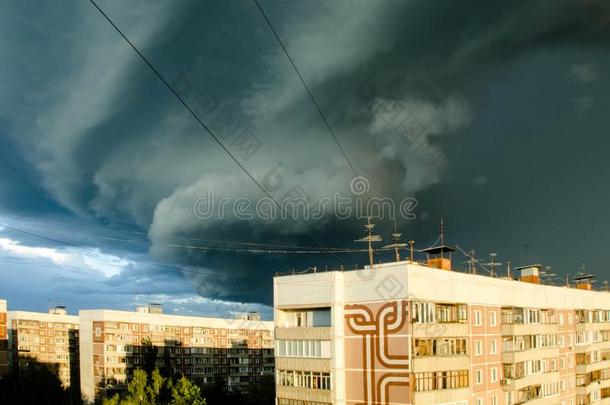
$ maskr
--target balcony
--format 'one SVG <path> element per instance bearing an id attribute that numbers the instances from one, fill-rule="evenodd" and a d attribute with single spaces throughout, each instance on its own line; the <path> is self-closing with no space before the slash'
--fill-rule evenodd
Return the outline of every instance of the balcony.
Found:
<path id="1" fill-rule="evenodd" d="M 531 386 L 537 386 L 557 381 L 560 377 L 559 371 L 554 371 L 552 372 L 540 373 L 532 374 L 527 376 L 515 378 L 508 378 L 501 380 L 501 384 L 505 392 L 506 391 L 523 390 Z"/>
<path id="2" fill-rule="evenodd" d="M 318 402 L 331 403 L 331 391 L 329 390 L 311 389 L 298 387 L 276 386 L 276 398 L 287 399 L 305 401 Z"/>
<path id="3" fill-rule="evenodd" d="M 502 350 L 502 363 L 515 363 L 522 362 L 530 360 L 542 360 L 547 358 L 559 356 L 560 348 L 558 347 L 548 347 L 544 348 L 531 348 L 523 350 L 511 351 Z"/>
<path id="4" fill-rule="evenodd" d="M 413 331 L 413 337 L 439 337 L 443 336 L 452 337 L 469 336 L 469 327 L 468 323 L 415 323 L 412 325 Z"/>
<path id="5" fill-rule="evenodd" d="M 576 374 L 586 374 L 600 370 L 610 368 L 610 360 L 604 360 L 585 364 L 576 364 Z"/>
<path id="6" fill-rule="evenodd" d="M 464 401 L 468 401 L 470 398 L 470 388 L 459 388 L 455 389 L 449 389 L 425 391 L 413 392 L 413 403 L 418 404 L 435 404 L 452 403 Z"/>
<path id="7" fill-rule="evenodd" d="M 440 370 L 455 370 L 468 369 L 470 362 L 470 357 L 467 355 L 456 355 L 452 356 L 434 356 L 414 357 L 412 360 L 412 372 L 428 372 Z"/>
<path id="8" fill-rule="evenodd" d="M 275 327 L 275 336 L 276 340 L 331 340 L 331 327 Z"/>
<path id="9" fill-rule="evenodd" d="M 501 331 L 502 335 L 531 335 L 544 334 L 557 333 L 559 330 L 559 325 L 556 323 L 534 323 L 530 324 L 520 323 L 515 323 L 507 324 L 503 323 L 501 327 Z"/>

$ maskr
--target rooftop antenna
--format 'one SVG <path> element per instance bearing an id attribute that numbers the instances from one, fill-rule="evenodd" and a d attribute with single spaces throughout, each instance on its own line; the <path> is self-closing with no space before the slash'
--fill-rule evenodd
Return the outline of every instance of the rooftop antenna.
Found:
<path id="1" fill-rule="evenodd" d="M 368 248 L 369 260 L 370 268 L 373 269 L 374 265 L 374 258 L 373 253 L 372 242 L 378 242 L 382 241 L 381 236 L 372 234 L 372 230 L 376 224 L 371 223 L 371 217 L 367 217 L 367 222 L 364 226 L 367 231 L 367 236 L 354 241 L 359 242 L 368 242 Z"/>
<path id="2" fill-rule="evenodd" d="M 494 252 L 490 253 L 489 254 L 490 258 L 490 262 L 488 263 L 486 263 L 483 265 L 490 266 L 491 270 L 491 276 L 494 277 L 495 275 L 495 267 L 501 266 L 503 264 L 500 262 L 496 262 L 495 260 L 497 256 L 497 253 Z"/>
<path id="3" fill-rule="evenodd" d="M 604 286 L 604 291 L 608 292 L 609 291 L 608 286 L 608 282 L 609 281 L 605 280 L 602 282 Z"/>
<path id="4" fill-rule="evenodd" d="M 443 217 L 441 217 L 440 222 L 440 246 L 444 246 L 444 221 Z"/>
<path id="5" fill-rule="evenodd" d="M 549 284 L 552 284 L 552 278 L 556 276 L 557 276 L 557 274 L 552 272 L 552 267 L 550 266 L 546 266 L 544 270 L 540 273 L 542 277 L 547 277 L 547 279 L 549 282 Z"/>
<path id="6" fill-rule="evenodd" d="M 407 246 L 406 243 L 400 243 L 400 238 L 402 234 L 397 232 L 396 225 L 396 221 L 394 217 L 394 232 L 392 233 L 393 243 L 388 245 L 384 246 L 384 248 L 393 248 L 395 252 L 395 258 L 396 262 L 400 262 L 400 256 L 399 249 Z"/>
<path id="7" fill-rule="evenodd" d="M 461 263 L 466 264 L 468 264 L 468 268 L 467 272 L 470 274 L 476 274 L 476 267 L 475 269 L 476 264 L 475 253 L 475 249 L 472 249 L 465 254 L 465 255 L 468 260 L 467 260 Z"/>
<path id="8" fill-rule="evenodd" d="M 567 273 L 566 272 L 565 279 L 565 285 L 566 287 L 570 287 L 569 279 L 569 275 L 571 274 Z"/>
<path id="9" fill-rule="evenodd" d="M 528 245 L 527 243 L 522 246 L 524 246 L 525 258 L 526 264 L 529 260 L 528 255 Z"/>
<path id="10" fill-rule="evenodd" d="M 476 254 L 476 250 L 474 249 L 473 248 L 470 252 L 469 265 L 469 273 L 472 274 L 476 274 L 476 257 L 475 259 Z"/>
<path id="11" fill-rule="evenodd" d="M 412 240 L 409 241 L 410 251 L 410 262 L 413 263 L 414 261 L 414 243 L 416 243 Z"/>
<path id="12" fill-rule="evenodd" d="M 511 261 L 507 261 L 506 263 L 507 267 L 507 278 L 510 279 L 512 278 L 511 271 Z"/>

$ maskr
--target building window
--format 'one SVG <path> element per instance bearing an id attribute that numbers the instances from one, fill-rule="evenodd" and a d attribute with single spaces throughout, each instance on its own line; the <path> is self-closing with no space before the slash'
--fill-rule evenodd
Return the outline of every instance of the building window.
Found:
<path id="1" fill-rule="evenodd" d="M 497 405 L 497 397 L 495 394 L 491 396 L 491 405 Z"/>
<path id="2" fill-rule="evenodd" d="M 498 378 L 498 370 L 496 367 L 492 367 L 490 371 L 490 381 L 493 383 L 497 382 Z"/>
<path id="3" fill-rule="evenodd" d="M 277 340 L 277 355 L 280 357 L 330 357 L 330 341 L 310 340 Z"/>
<path id="4" fill-rule="evenodd" d="M 475 310 L 474 313 L 474 325 L 477 326 L 481 326 L 482 324 L 481 315 L 481 311 L 479 310 Z"/>
<path id="5" fill-rule="evenodd" d="M 475 341 L 475 355 L 477 356 L 481 356 L 483 353 L 482 345 L 482 341 L 478 339 L 476 340 Z"/>
<path id="6" fill-rule="evenodd" d="M 415 357 L 432 356 L 442 356 L 465 355 L 467 354 L 467 340 L 464 338 L 438 338 L 436 339 L 414 339 L 414 343 L 413 352 Z"/>
<path id="7" fill-rule="evenodd" d="M 298 312 L 294 315 L 296 315 L 296 326 L 298 327 L 302 327 L 306 326 L 307 322 L 307 313 L 305 312 Z"/>
<path id="8" fill-rule="evenodd" d="M 497 315 L 496 311 L 491 311 L 489 315 L 490 315 L 490 326 L 495 327 L 497 324 Z"/>
<path id="9" fill-rule="evenodd" d="M 477 369 L 475 372 L 475 383 L 478 384 L 482 384 L 483 382 L 483 373 L 481 369 Z"/>
<path id="10" fill-rule="evenodd" d="M 531 324 L 536 324 L 540 323 L 540 310 L 536 309 L 527 309 L 525 312 L 525 317 L 526 323 Z"/>
<path id="11" fill-rule="evenodd" d="M 477 398 L 476 401 L 476 405 L 483 405 L 483 399 L 481 398 Z"/>
<path id="12" fill-rule="evenodd" d="M 493 338 L 490 342 L 490 354 L 496 354 L 497 352 L 497 341 L 494 339 Z"/>
<path id="13" fill-rule="evenodd" d="M 331 386 L 330 373 L 323 373 L 306 371 L 292 370 L 278 370 L 277 375 L 277 384 L 281 386 L 296 387 L 312 389 L 330 390 Z"/>
<path id="14" fill-rule="evenodd" d="M 435 322 L 435 303 L 419 302 L 412 302 L 412 321 L 418 323 L 431 323 Z"/>
<path id="15" fill-rule="evenodd" d="M 454 370 L 452 371 L 442 371 L 428 372 L 414 373 L 415 381 L 415 391 L 419 392 L 424 391 L 461 388 L 468 387 L 468 370 Z"/>

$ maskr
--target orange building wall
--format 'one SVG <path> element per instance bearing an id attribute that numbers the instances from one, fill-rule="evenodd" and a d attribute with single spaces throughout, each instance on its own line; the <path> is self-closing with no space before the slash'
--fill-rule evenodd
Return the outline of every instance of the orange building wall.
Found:
<path id="1" fill-rule="evenodd" d="M 0 377 L 4 376 L 8 371 L 8 331 L 7 312 L 0 312 Z"/>

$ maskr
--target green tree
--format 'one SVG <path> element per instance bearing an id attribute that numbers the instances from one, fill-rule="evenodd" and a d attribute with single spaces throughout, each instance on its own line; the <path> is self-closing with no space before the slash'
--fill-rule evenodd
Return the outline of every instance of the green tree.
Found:
<path id="1" fill-rule="evenodd" d="M 103 401 L 103 405 L 119 405 L 122 403 L 118 394 L 115 394 L 112 398 L 106 399 Z"/>
<path id="2" fill-rule="evenodd" d="M 191 381 L 184 376 L 182 376 L 177 382 L 172 391 L 172 400 L 171 405 L 206 405 L 206 401 L 202 397 L 200 388 L 192 383 Z"/>
<path id="3" fill-rule="evenodd" d="M 148 383 L 148 378 L 147 374 L 144 370 L 139 369 L 135 370 L 132 378 L 128 385 L 128 398 L 133 404 L 142 405 L 154 404 L 157 401 L 153 402 L 149 401 L 148 391 L 147 387 Z"/>
<path id="4" fill-rule="evenodd" d="M 118 394 L 111 398 L 104 401 L 102 405 L 160 405 L 164 404 L 179 405 L 206 405 L 206 401 L 202 397 L 200 388 L 184 376 L 175 383 L 171 379 L 167 379 L 163 377 L 158 369 L 153 370 L 151 378 L 148 378 L 146 371 L 140 369 L 135 370 L 132 378 L 128 385 L 126 395 L 122 400 Z"/>
<path id="5" fill-rule="evenodd" d="M 158 369 L 155 369 L 152 374 L 150 383 L 147 388 L 148 395 L 149 399 L 153 404 L 157 403 L 161 395 L 163 389 L 166 383 L 166 379 L 161 375 Z M 168 383 L 172 381 L 170 380 Z"/>

